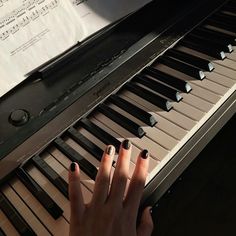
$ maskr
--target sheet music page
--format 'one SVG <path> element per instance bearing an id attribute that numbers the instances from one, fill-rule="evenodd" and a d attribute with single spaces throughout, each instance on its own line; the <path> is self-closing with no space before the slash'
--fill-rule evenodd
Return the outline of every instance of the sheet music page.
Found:
<path id="1" fill-rule="evenodd" d="M 69 0 L 0 0 L 0 97 L 15 86 L 25 79 L 25 75 L 39 66 L 57 56 L 75 44 L 84 37 L 84 33 L 80 24 L 78 16 Z"/>
<path id="2" fill-rule="evenodd" d="M 152 0 L 0 0 L 0 97 L 24 80 L 29 73 L 67 50 L 71 47 L 108 25 L 137 10 Z"/>
<path id="3" fill-rule="evenodd" d="M 70 0 L 75 8 L 80 18 L 83 27 L 84 35 L 84 39 L 89 36 L 106 26 L 139 9 L 153 0 Z"/>

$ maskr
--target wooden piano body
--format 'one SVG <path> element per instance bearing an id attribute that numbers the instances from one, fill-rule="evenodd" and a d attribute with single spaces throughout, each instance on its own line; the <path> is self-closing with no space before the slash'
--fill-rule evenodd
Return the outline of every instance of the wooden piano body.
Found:
<path id="1" fill-rule="evenodd" d="M 154 62 L 169 49 L 173 47 L 191 31 L 200 25 L 215 12 L 224 5 L 231 4 L 235 6 L 235 1 L 225 1 L 221 0 L 209 1 L 186 1 L 182 0 L 175 3 L 168 1 L 154 1 L 133 15 L 125 19 L 113 27 L 107 29 L 83 43 L 78 45 L 64 55 L 33 74 L 22 84 L 0 99 L 0 180 L 4 189 L 14 179 L 18 169 L 30 164 L 33 157 L 45 152 L 55 141 L 56 137 L 63 137 L 69 127 L 76 126 L 79 120 L 93 112 L 97 105 L 104 102 L 111 94 L 118 93 L 121 88 L 134 77 Z M 168 148 L 169 157 L 158 160 L 158 153 L 150 153 L 155 159 L 158 167 L 154 168 L 145 188 L 142 201 L 141 207 L 155 204 L 177 178 L 214 136 L 235 113 L 236 109 L 235 100 L 235 93 L 236 67 L 232 68 L 225 66 L 227 70 L 226 81 L 232 82 L 232 86 L 225 86 L 211 77 L 210 81 L 215 83 L 217 88 L 221 86 L 225 88 L 226 94 L 219 96 L 219 100 L 201 119 L 188 133 L 183 140 L 176 140 L 175 150 L 171 150 L 162 143 L 160 150 Z M 8 118 L 13 111 L 25 110 L 28 121 L 23 124 L 16 124 Z M 145 148 L 138 142 L 133 144 L 140 149 Z M 230 57 L 231 64 L 236 65 L 236 61 Z M 143 105 L 147 112 L 154 112 Z M 1 214 L 1 221 L 4 222 L 5 216 Z M 223 68 L 217 61 L 216 66 Z M 169 113 L 175 110 L 175 102 L 173 108 Z M 169 116 L 167 115 L 161 116 L 162 119 Z M 120 135 L 119 140 L 125 137 Z M 220 73 L 212 71 L 207 73 Z M 235 30 L 233 36 L 236 38 Z M 221 79 L 225 76 L 221 74 Z M 121 131 L 117 131 L 119 135 Z"/>

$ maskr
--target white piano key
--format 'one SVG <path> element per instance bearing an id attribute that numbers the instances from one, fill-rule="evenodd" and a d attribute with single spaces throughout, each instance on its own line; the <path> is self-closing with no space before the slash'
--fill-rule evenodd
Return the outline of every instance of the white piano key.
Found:
<path id="1" fill-rule="evenodd" d="M 207 79 L 208 79 L 214 82 L 222 85 L 223 86 L 228 88 L 228 89 L 232 87 L 235 83 L 235 81 L 233 79 L 226 77 L 223 75 L 217 73 L 213 73 L 205 72 Z"/>
<path id="2" fill-rule="evenodd" d="M 195 82 L 197 81 L 193 79 L 194 80 L 188 82 L 191 84 L 192 89 L 191 93 L 201 98 L 214 104 L 220 99 L 220 95 L 216 94 L 208 89 L 203 83 L 203 82 L 205 81 L 199 81 L 203 84 L 199 84 Z M 166 65 L 160 65 L 159 63 L 158 67 L 160 70 L 167 71 L 165 72 L 172 74 L 170 75 L 174 75 L 183 80 L 188 79 L 186 80 L 191 80 L 191 78 L 179 72 L 165 66 Z"/>
<path id="3" fill-rule="evenodd" d="M 66 143 L 68 144 L 78 152 L 91 163 L 92 163 L 98 170 L 100 166 L 100 162 L 97 159 L 84 149 L 80 146 L 73 140 L 70 138 L 66 137 L 65 140 Z M 130 177 L 132 176 L 134 169 L 135 165 L 132 163 L 131 162 L 130 169 Z M 111 176 L 113 176 L 114 171 L 114 167 L 112 167 L 111 172 Z"/>
<path id="4" fill-rule="evenodd" d="M 72 139 L 68 137 L 63 138 L 64 141 L 81 155 L 92 164 L 98 169 L 100 165 L 100 162 L 93 156 L 87 151 L 84 149 L 79 145 Z"/>
<path id="5" fill-rule="evenodd" d="M 231 69 L 226 67 L 219 64 L 218 64 L 216 71 L 216 72 L 220 74 L 228 77 L 236 81 L 236 70 Z"/>
<path id="6" fill-rule="evenodd" d="M 89 132 L 85 130 L 80 128 L 80 132 L 91 141 L 95 144 L 101 148 L 99 145 L 100 145 L 100 142 L 97 142 L 98 139 L 91 134 L 88 134 Z M 129 178 L 131 178 L 133 174 L 135 167 L 135 162 L 134 164 L 131 160 L 129 170 Z M 114 161 L 116 164 L 118 156 L 116 153 L 114 156 Z M 116 166 L 114 163 L 113 166 L 114 166 L 111 171 L 112 171 L 112 176 L 114 172 L 114 167 Z M 90 155 L 89 153 L 84 155 L 86 155 L 86 156 Z M 98 166 L 99 168 L 100 164 L 98 161 Z M 95 157 L 90 157 L 93 158 Z"/>
<path id="7" fill-rule="evenodd" d="M 48 150 L 51 155 L 57 160 L 67 169 L 69 169 L 71 162 L 72 161 L 61 152 L 57 149 L 53 147 Z M 95 184 L 94 180 L 93 180 L 80 169 L 80 179 L 83 184 L 90 190 L 93 192 L 94 188 L 94 184 Z"/>
<path id="8" fill-rule="evenodd" d="M 70 218 L 70 204 L 68 199 L 51 183 L 37 168 L 33 167 L 29 167 L 28 169 L 27 167 L 27 171 L 32 178 L 41 186 L 44 190 L 63 210 L 63 215 L 68 222 Z"/>
<path id="9" fill-rule="evenodd" d="M 19 179 L 15 178 L 10 181 L 11 186 L 24 201 L 27 205 L 34 213 L 40 220 L 45 227 L 54 235 L 68 235 L 69 231 L 69 224 L 65 219 L 64 217 L 60 217 L 56 220 L 54 219 L 38 201 Z"/>
<path id="10" fill-rule="evenodd" d="M 226 58 L 223 60 L 218 60 L 207 55 L 194 50 L 190 49 L 186 47 L 178 47 L 179 50 L 186 52 L 190 54 L 195 55 L 200 57 L 211 61 L 215 68 L 213 72 L 215 73 L 215 72 L 228 77 L 235 80 L 236 78 L 235 63 L 231 60 L 227 58 Z M 233 52 L 229 55 L 233 55 L 236 54 L 235 52 Z"/>
<path id="11" fill-rule="evenodd" d="M 95 124 L 97 125 L 107 132 L 111 134 L 115 137 L 120 137 L 120 135 L 118 134 L 113 130 L 109 127 L 108 127 L 102 123 L 98 120 L 92 117 L 91 116 L 91 121 Z M 151 173 L 156 167 L 160 162 L 153 158 L 151 154 L 149 152 L 149 164 L 148 173 L 146 181 L 147 184 L 149 182 L 151 178 L 150 179 L 149 173 Z M 132 143 L 131 162 L 136 163 L 138 157 L 141 151 L 135 144 L 136 143 Z M 120 138 L 118 139 L 122 142 L 124 139 L 125 138 Z M 128 184 L 129 182 L 131 180 L 128 180 Z"/>
<path id="12" fill-rule="evenodd" d="M 121 142 L 125 139 L 122 137 L 114 131 L 106 126 L 102 123 L 98 121 L 94 118 L 91 117 L 90 120 L 95 124 L 102 128 L 102 129 L 110 134 L 114 137 L 118 139 Z M 133 144 L 131 156 L 131 162 L 136 163 L 138 155 L 142 151 L 138 148 Z M 95 143 L 99 146 L 99 144 L 100 140 L 99 140 L 87 131 L 83 129 L 80 129 L 80 132 L 84 134 L 84 135 Z M 151 172 L 154 167 L 159 163 L 151 157 L 149 163 L 149 170 L 147 171 Z"/>
<path id="13" fill-rule="evenodd" d="M 184 101 L 179 101 L 181 102 L 172 102 L 173 108 L 175 110 L 187 117 L 195 121 L 201 120 L 200 119 L 203 115 L 202 111 L 199 110 L 184 103 Z M 153 91 L 149 88 L 145 88 L 150 91 L 151 91 L 156 94 L 159 94 L 154 91 Z M 143 85 L 141 85 L 141 87 L 146 87 Z M 196 80 L 199 82 L 202 82 L 200 81 Z"/>
<path id="14" fill-rule="evenodd" d="M 151 111 L 148 111 L 147 108 L 128 97 L 126 95 L 125 97 L 126 91 L 124 91 L 120 96 L 130 102 L 131 102 L 138 107 L 145 110 L 155 117 L 158 122 L 155 126 L 157 128 L 161 130 L 167 134 L 171 136 L 177 140 L 181 140 L 186 134 L 186 132 L 185 130 L 164 118 Z"/>
<path id="15" fill-rule="evenodd" d="M 186 116 L 193 120 L 198 121 L 204 116 L 204 112 L 203 112 L 200 110 L 196 108 L 195 107 L 183 102 L 179 103 L 175 103 L 173 106 L 174 110 L 179 111 L 177 112 L 181 113 Z"/>
<path id="16" fill-rule="evenodd" d="M 183 101 L 188 104 L 204 112 L 208 112 L 213 106 L 214 105 L 206 101 L 201 99 L 201 98 L 195 96 L 195 95 L 188 93 L 190 94 L 187 94 L 183 93 L 182 95 L 183 97 Z"/>
<path id="17" fill-rule="evenodd" d="M 236 62 L 236 55 L 235 50 L 236 50 L 234 46 L 234 53 L 226 54 L 228 59 L 232 60 L 232 61 Z"/>
<path id="18" fill-rule="evenodd" d="M 54 157 L 47 153 L 45 153 L 42 155 L 41 156 L 47 164 L 53 168 L 57 173 L 59 175 L 68 183 L 68 170 L 54 158 Z M 83 196 L 84 200 L 86 204 L 90 202 L 92 197 L 92 192 L 85 186 L 81 182 L 81 189 Z"/>
<path id="19" fill-rule="evenodd" d="M 225 61 L 217 61 L 216 63 L 220 65 L 225 67 L 234 71 L 236 71 L 236 61 L 230 59 L 230 58 L 226 58 Z M 232 55 L 231 59 L 233 57 L 236 55 L 236 53 L 234 52 L 230 53 L 232 54 L 227 54 L 227 56 L 228 56 Z"/>
<path id="20" fill-rule="evenodd" d="M 173 138 L 157 128 L 148 126 L 141 121 L 136 118 L 118 107 L 112 104 L 109 104 L 110 108 L 111 107 L 118 112 L 126 117 L 140 125 L 146 133 L 146 136 L 151 139 L 158 144 L 159 144 L 166 149 L 170 150 L 177 144 L 177 140 Z"/>
<path id="21" fill-rule="evenodd" d="M 215 26 L 209 25 L 204 25 L 204 27 L 206 27 L 208 29 L 216 30 L 216 31 L 224 33 L 229 35 L 234 36 L 236 37 L 236 33 L 223 29 Z"/>
<path id="22" fill-rule="evenodd" d="M 192 85 L 196 85 L 210 91 L 210 92 L 215 95 L 211 95 L 217 97 L 224 95 L 227 90 L 226 88 L 218 84 L 211 81 L 206 78 L 203 80 L 197 80 L 183 73 L 173 69 L 161 64 L 158 64 L 156 67 L 164 72 L 166 72 L 183 80 L 189 82 L 189 83 L 193 89 Z M 214 73 L 213 71 L 212 73 Z"/>
<path id="23" fill-rule="evenodd" d="M 11 223 L 2 211 L 0 208 L 0 226 L 6 235 L 15 236 L 19 236 L 19 234 Z"/>
<path id="24" fill-rule="evenodd" d="M 167 112 L 162 110 L 156 106 L 145 100 L 135 94 L 128 91 L 125 91 L 125 94 L 128 98 L 133 100 L 140 104 L 146 108 L 146 111 L 155 113 L 158 115 L 163 117 L 163 118 L 168 120 L 181 127 L 182 128 L 187 131 L 191 129 L 195 124 L 196 122 L 191 119 L 172 109 L 171 111 Z"/>
<path id="25" fill-rule="evenodd" d="M 25 204 L 22 200 L 10 186 L 4 186 L 2 189 L 2 191 L 5 196 L 12 204 L 32 229 L 37 235 L 50 235 L 50 233 L 48 231 L 37 218 L 32 212 Z"/>
<path id="26" fill-rule="evenodd" d="M 108 127 L 115 131 L 120 135 L 125 138 L 127 138 L 138 147 L 141 149 L 147 149 L 154 158 L 158 160 L 161 160 L 167 155 L 168 151 L 150 139 L 145 136 L 140 139 L 135 136 L 122 127 L 105 116 L 103 114 L 99 113 L 100 114 L 96 114 L 95 118 Z"/>

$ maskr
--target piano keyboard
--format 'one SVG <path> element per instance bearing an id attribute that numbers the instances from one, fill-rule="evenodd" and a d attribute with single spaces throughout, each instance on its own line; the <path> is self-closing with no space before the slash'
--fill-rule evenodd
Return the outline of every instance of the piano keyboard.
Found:
<path id="1" fill-rule="evenodd" d="M 81 119 L 64 133 L 49 144 L 47 148 L 16 170 L 12 178 L 0 187 L 0 235 L 68 235 L 70 211 L 68 196 L 68 171 L 71 161 L 75 161 L 79 163 L 81 170 L 81 183 L 83 195 L 87 204 L 91 199 L 94 187 L 94 182 L 103 151 L 107 144 L 113 144 L 117 152 L 122 141 L 127 138 L 133 143 L 133 150 L 131 160 L 129 177 L 131 178 L 138 154 L 143 149 L 148 149 L 150 154 L 150 164 L 148 172 L 147 185 L 153 178 L 159 172 L 196 132 L 236 90 L 236 31 L 235 27 L 236 17 L 236 1 L 230 1 L 229 3 L 171 48 L 145 68 L 137 75 L 121 87 L 119 91 L 107 98 L 103 103 L 98 105 L 88 116 Z M 117 153 L 113 165 L 115 169 Z"/>

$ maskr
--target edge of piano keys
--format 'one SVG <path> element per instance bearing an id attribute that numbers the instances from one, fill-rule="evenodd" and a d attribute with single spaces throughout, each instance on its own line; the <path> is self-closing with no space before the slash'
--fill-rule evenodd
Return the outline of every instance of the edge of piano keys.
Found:
<path id="1" fill-rule="evenodd" d="M 203 149 L 214 137 L 219 131 L 236 112 L 236 84 L 226 93 L 230 94 L 228 98 L 225 96 L 221 97 L 221 98 L 209 112 L 208 117 L 204 116 L 195 126 L 184 138 L 181 142 L 181 146 L 175 155 L 172 154 L 173 150 L 168 154 L 169 157 L 162 161 L 162 163 L 158 165 L 156 171 L 157 173 L 153 179 L 146 185 L 143 196 L 141 202 L 140 208 L 150 205 L 154 205 L 169 188 L 175 181 L 180 175 L 197 156 Z M 217 109 L 216 104 L 223 104 Z M 183 144 L 182 142 L 184 139 L 189 140 Z M 191 138 L 188 137 L 191 132 Z"/>

